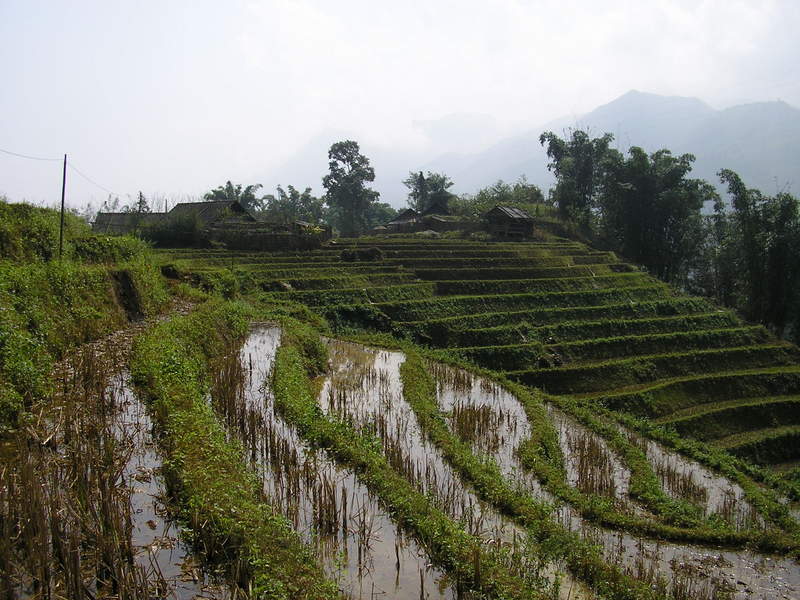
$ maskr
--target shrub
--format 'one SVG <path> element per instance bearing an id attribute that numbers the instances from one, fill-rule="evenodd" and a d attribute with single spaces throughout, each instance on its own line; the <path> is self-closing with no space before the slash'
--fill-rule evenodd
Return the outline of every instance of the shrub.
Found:
<path id="1" fill-rule="evenodd" d="M 127 261 L 143 256 L 147 250 L 148 246 L 144 241 L 130 236 L 85 235 L 72 240 L 72 255 L 77 259 L 92 263 L 111 263 Z"/>

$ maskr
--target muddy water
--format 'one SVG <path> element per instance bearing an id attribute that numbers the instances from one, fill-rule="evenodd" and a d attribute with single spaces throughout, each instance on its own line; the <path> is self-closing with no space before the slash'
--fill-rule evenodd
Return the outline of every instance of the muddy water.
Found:
<path id="1" fill-rule="evenodd" d="M 761 598 L 768 599 L 797 598 L 800 591 L 800 566 L 790 559 L 764 556 L 748 551 L 731 551 L 638 539 L 630 535 L 600 528 L 584 520 L 570 505 L 560 505 L 557 510 L 558 519 L 567 528 L 598 544 L 607 560 L 634 576 L 682 597 L 701 598 Z M 463 371 L 442 365 L 434 365 L 431 369 L 437 380 L 437 391 L 441 408 L 450 414 L 449 422 L 466 440 L 471 440 L 475 448 L 494 457 L 505 474 L 527 488 L 532 495 L 546 501 L 553 501 L 552 495 L 543 492 L 540 484 L 529 485 L 530 477 L 525 475 L 514 451 L 529 433 L 525 414 L 513 395 L 494 384 Z M 579 462 L 569 457 L 575 447 L 562 439 L 569 435 L 566 429 L 573 425 L 584 428 L 558 411 L 552 410 L 564 453 L 566 462 Z M 457 422 L 470 408 L 477 424 L 467 420 L 467 427 Z M 478 435 L 490 427 L 499 428 L 494 431 Z M 582 444 L 578 448 L 584 450 L 589 446 Z M 573 486 L 578 481 L 573 475 Z"/>
<path id="2" fill-rule="evenodd" d="M 461 522 L 467 531 L 493 545 L 510 550 L 514 566 L 533 576 L 542 588 L 553 588 L 552 582 L 557 576 L 563 583 L 551 592 L 562 598 L 590 597 L 591 593 L 551 565 L 542 563 L 524 550 L 527 534 L 488 505 L 480 501 L 471 490 L 464 485 L 438 450 L 424 435 L 411 408 L 403 397 L 399 368 L 405 358 L 402 353 L 374 349 L 352 343 L 330 340 L 328 344 L 331 360 L 331 374 L 325 381 L 320 392 L 319 403 L 323 411 L 347 422 L 359 430 L 374 434 L 381 442 L 384 453 L 392 465 L 448 515 Z"/>
<path id="3" fill-rule="evenodd" d="M 269 385 L 275 353 L 280 343 L 280 329 L 266 325 L 255 327 L 241 349 L 219 367 L 213 396 L 216 410 L 227 420 L 229 433 L 242 441 L 253 465 L 261 476 L 266 494 L 275 507 L 289 519 L 304 539 L 315 548 L 328 575 L 337 580 L 342 591 L 353 598 L 388 597 L 402 599 L 467 597 L 457 591 L 444 573 L 432 567 L 424 549 L 398 529 L 378 502 L 351 472 L 340 468 L 322 452 L 311 449 L 300 438 L 296 431 L 275 413 L 274 401 Z"/>
<path id="4" fill-rule="evenodd" d="M 190 599 L 198 597 L 221 599 L 236 597 L 229 585 L 220 583 L 222 577 L 211 578 L 187 544 L 179 524 L 171 518 L 166 506 L 167 492 L 161 472 L 162 461 L 152 435 L 153 427 L 146 408 L 132 391 L 128 372 L 122 371 L 114 376 L 104 391 L 107 397 L 112 397 L 117 410 L 113 417 L 113 425 L 116 437 L 128 446 L 130 454 L 122 473 L 122 480 L 126 482 L 129 490 L 131 510 L 131 537 L 135 562 L 145 571 L 153 589 L 163 598 Z"/>
<path id="5" fill-rule="evenodd" d="M 36 547 L 36 556 L 15 555 L 12 578 L 13 592 L 21 597 L 165 598 L 184 599 L 199 597 L 217 599 L 232 598 L 231 588 L 213 584 L 194 559 L 164 507 L 165 488 L 159 472 L 161 460 L 155 449 L 148 414 L 132 391 L 126 365 L 132 336 L 149 324 L 142 323 L 76 349 L 53 369 L 54 392 L 52 397 L 32 407 L 33 417 L 29 426 L 4 439 L 0 491 L 0 522 L 16 523 L 20 546 Z M 30 559 L 40 563 L 31 570 Z"/>
<path id="6" fill-rule="evenodd" d="M 701 507 L 707 516 L 716 515 L 728 522 L 739 530 L 754 529 L 763 529 L 766 525 L 764 519 L 746 498 L 744 490 L 737 484 L 705 467 L 699 463 L 667 449 L 656 442 L 628 431 L 624 431 L 631 441 L 643 449 L 650 463 L 661 481 L 663 489 L 673 498 L 687 500 Z"/>

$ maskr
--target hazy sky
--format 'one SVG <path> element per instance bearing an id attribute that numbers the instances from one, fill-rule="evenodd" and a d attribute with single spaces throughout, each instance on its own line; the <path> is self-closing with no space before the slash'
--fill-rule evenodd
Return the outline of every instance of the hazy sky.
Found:
<path id="1" fill-rule="evenodd" d="M 368 148 L 401 148 L 426 156 L 478 146 L 565 115 L 579 115 L 632 89 L 662 94 L 697 96 L 718 109 L 742 102 L 779 99 L 800 106 L 800 0 L 668 1 L 468 0 L 412 2 L 283 0 L 173 1 L 0 0 L 0 149 L 47 158 L 69 154 L 71 163 L 100 186 L 119 194 L 197 195 L 229 179 L 275 186 L 268 176 L 312 137 L 326 131 L 345 131 Z M 60 197 L 60 164 L 28 160 L 0 153 L 0 192 L 11 199 L 53 203 Z M 68 203 L 102 202 L 107 192 L 68 171 Z M 474 134 L 457 135 L 465 122 Z M 319 185 L 314 181 L 285 183 Z"/>

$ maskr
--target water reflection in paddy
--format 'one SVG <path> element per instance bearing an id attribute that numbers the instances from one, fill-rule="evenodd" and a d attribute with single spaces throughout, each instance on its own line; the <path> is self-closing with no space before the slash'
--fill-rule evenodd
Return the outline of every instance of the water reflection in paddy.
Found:
<path id="1" fill-rule="evenodd" d="M 698 546 L 659 542 L 601 528 L 586 521 L 571 505 L 559 504 L 556 515 L 564 526 L 600 546 L 606 559 L 637 578 L 669 588 L 673 593 L 695 598 L 796 598 L 800 589 L 800 566 L 789 558 L 764 556 L 747 550 L 733 551 Z M 505 476 L 526 488 L 532 496 L 551 503 L 554 499 L 520 464 L 516 449 L 531 434 L 526 416 L 513 394 L 494 383 L 462 370 L 432 362 L 430 368 L 435 377 L 440 408 L 447 414 L 450 427 L 478 451 L 488 454 L 496 460 Z M 628 491 L 630 475 L 602 438 L 551 405 L 548 410 L 558 433 L 570 483 L 581 487 L 579 470 L 592 470 L 591 457 L 601 451 L 611 455 L 603 464 L 615 464 L 614 468 L 594 477 L 595 481 L 610 480 L 614 486 L 603 485 L 621 501 L 620 491 Z M 725 490 L 735 485 L 726 479 L 703 471 L 699 472 L 706 485 Z M 678 465 L 689 465 L 688 461 L 661 448 L 662 455 Z M 594 437 L 589 442 L 573 443 L 569 439 Z M 709 493 L 710 498 L 720 497 Z"/>

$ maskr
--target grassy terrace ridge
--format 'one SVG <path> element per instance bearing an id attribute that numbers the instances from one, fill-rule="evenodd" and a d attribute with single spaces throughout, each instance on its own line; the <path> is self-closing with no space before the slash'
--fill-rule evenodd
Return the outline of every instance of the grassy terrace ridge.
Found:
<path id="1" fill-rule="evenodd" d="M 760 465 L 778 464 L 797 459 L 797 448 L 800 443 L 800 426 L 786 426 L 780 427 L 761 429 L 736 434 L 714 441 L 714 444 L 724 449 L 735 456 Z"/>
<path id="2" fill-rule="evenodd" d="M 767 405 L 772 403 L 791 402 L 795 402 L 800 401 L 800 395 L 788 395 L 784 396 L 778 395 L 777 396 L 757 397 L 745 397 L 724 401 L 707 403 L 695 405 L 685 409 L 673 412 L 668 415 L 659 418 L 653 419 L 653 423 L 664 424 L 690 420 L 696 417 L 702 417 L 709 414 L 748 406 Z"/>
<path id="3" fill-rule="evenodd" d="M 757 369 L 728 370 L 670 378 L 661 381 L 620 387 L 612 391 L 580 395 L 581 398 L 605 405 L 610 408 L 652 418 L 662 417 L 678 411 L 715 402 L 722 398 L 726 399 L 770 395 L 787 395 L 800 391 L 800 366 L 773 366 Z"/>
<path id="4" fill-rule="evenodd" d="M 410 273 L 367 273 L 355 275 L 334 275 L 322 277 L 317 276 L 305 277 L 283 277 L 271 279 L 259 279 L 257 284 L 266 291 L 270 290 L 279 291 L 291 289 L 298 290 L 309 290 L 340 289 L 356 285 L 365 286 L 383 286 L 415 283 L 415 276 Z"/>
<path id="5" fill-rule="evenodd" d="M 458 331 L 462 328 L 484 329 L 490 327 L 510 327 L 520 320 L 531 320 L 534 325 L 540 322 L 551 323 L 545 327 L 571 327 L 573 322 L 591 321 L 603 323 L 616 319 L 627 322 L 623 317 L 637 318 L 682 317 L 700 313 L 707 313 L 714 308 L 707 300 L 696 298 L 670 298 L 666 300 L 639 302 L 622 302 L 597 305 L 542 309 L 534 308 L 512 311 L 480 312 L 471 314 L 414 320 L 396 321 L 396 325 L 401 328 L 421 328 L 443 326 L 453 331 Z M 728 311 L 719 311 L 720 314 L 733 314 Z"/>
<path id="6" fill-rule="evenodd" d="M 800 426 L 800 396 L 778 397 L 746 399 L 724 403 L 726 407 L 715 404 L 702 406 L 705 410 L 699 411 L 692 415 L 671 419 L 668 423 L 677 433 L 705 441 L 711 441 L 746 432 L 754 428 L 765 429 L 782 426 Z"/>
<path id="7" fill-rule="evenodd" d="M 414 270 L 415 275 L 421 279 L 438 281 L 449 280 L 468 280 L 472 279 L 486 280 L 526 279 L 585 276 L 606 275 L 616 272 L 627 272 L 636 270 L 631 266 L 621 262 L 616 264 L 584 265 L 573 265 L 549 267 L 512 267 L 478 268 L 474 267 L 446 269 L 442 268 L 418 268 Z"/>
<path id="8" fill-rule="evenodd" d="M 396 301 L 414 298 L 432 297 L 435 291 L 434 284 L 429 283 L 415 283 L 398 285 L 322 290 L 294 291 L 274 292 L 274 296 L 284 298 L 312 306 L 321 306 L 332 304 L 361 302 L 374 303 L 384 302 L 392 300 Z"/>
<path id="9" fill-rule="evenodd" d="M 697 350 L 730 346 L 744 346 L 767 342 L 771 339 L 766 329 L 760 326 L 745 326 L 717 329 L 697 329 L 692 331 L 620 336 L 605 338 L 598 338 L 546 345 L 549 351 L 556 352 L 566 361 L 573 362 L 588 361 L 640 354 L 653 354 L 679 348 L 683 350 Z"/>
<path id="10" fill-rule="evenodd" d="M 528 318 L 537 323 L 541 315 L 537 313 L 520 313 L 516 315 L 520 319 L 515 323 L 479 328 L 467 328 L 454 330 L 451 337 L 452 345 L 461 346 L 475 345 L 480 346 L 508 344 L 528 340 L 564 344 L 576 342 L 590 342 L 597 339 L 689 332 L 700 330 L 720 329 L 724 327 L 736 328 L 742 322 L 732 313 L 714 312 L 663 317 L 622 319 L 561 321 L 556 325 L 532 326 Z M 405 323 L 401 326 L 414 327 L 412 323 Z"/>
<path id="11" fill-rule="evenodd" d="M 473 346 L 458 346 L 458 354 L 485 366 L 510 370 L 514 364 L 522 367 L 548 355 L 556 356 L 569 367 L 634 356 L 649 355 L 654 357 L 658 353 L 728 347 L 734 345 L 742 347 L 766 342 L 768 339 L 763 328 L 756 326 L 740 328 L 698 331 L 598 339 L 560 344 L 543 344 L 538 341 L 517 344 Z"/>
<path id="12" fill-rule="evenodd" d="M 636 302 L 662 299 L 671 292 L 666 285 L 653 283 L 648 285 L 621 289 L 611 288 L 588 291 L 579 291 L 503 294 L 465 295 L 438 297 L 429 299 L 376 303 L 376 307 L 394 319 L 403 321 L 418 320 L 426 316 L 433 318 L 469 314 L 482 311 L 519 310 L 532 306 L 559 308 L 570 306 L 581 307 L 625 301 Z"/>
<path id="13" fill-rule="evenodd" d="M 526 279 L 482 280 L 467 279 L 462 281 L 452 280 L 434 281 L 438 295 L 453 295 L 494 293 L 507 294 L 533 292 L 578 291 L 609 288 L 618 288 L 637 287 L 649 282 L 651 278 L 643 273 L 634 272 L 608 275 L 569 277 L 557 277 Z"/>
<path id="14" fill-rule="evenodd" d="M 800 354 L 797 348 L 786 343 L 775 342 L 768 344 L 687 352 L 675 352 L 626 358 L 552 368 L 512 370 L 506 373 L 510 378 L 545 389 L 551 393 L 568 394 L 609 390 L 621 385 L 639 384 L 682 375 L 694 375 L 708 370 L 717 371 L 731 367 L 789 365 L 797 364 Z"/>

